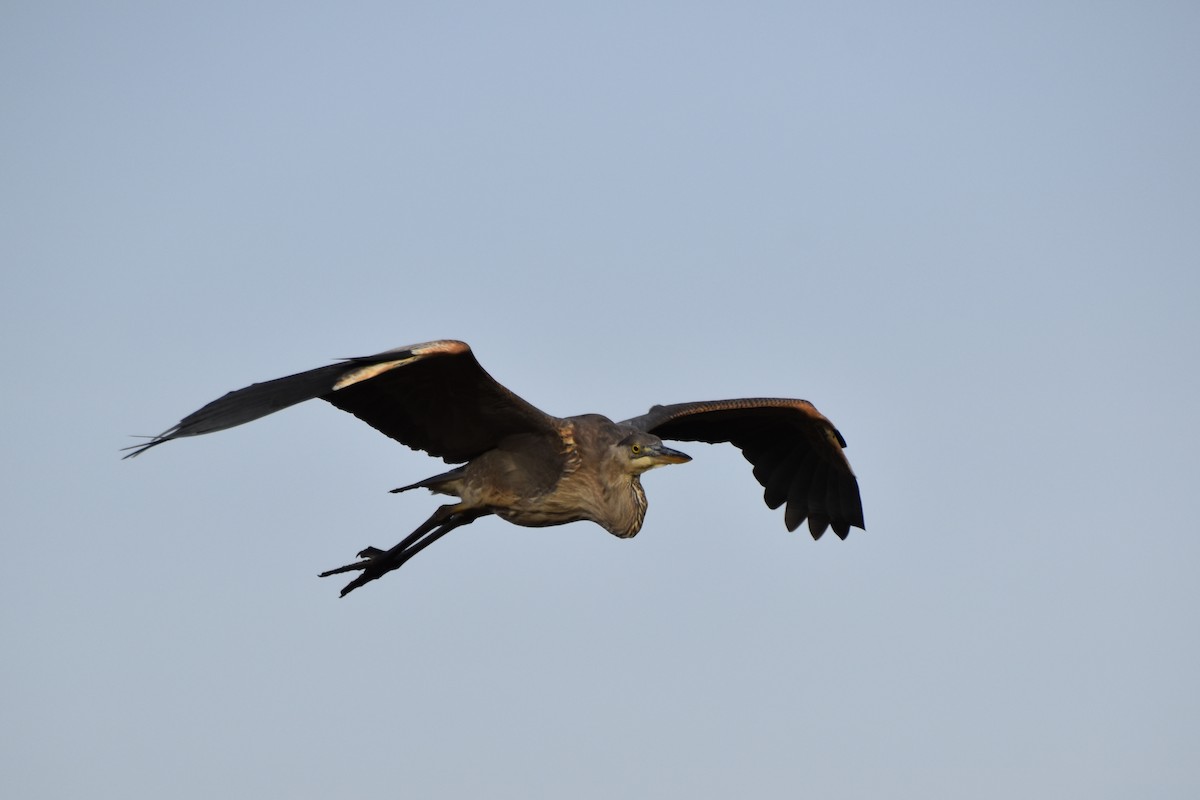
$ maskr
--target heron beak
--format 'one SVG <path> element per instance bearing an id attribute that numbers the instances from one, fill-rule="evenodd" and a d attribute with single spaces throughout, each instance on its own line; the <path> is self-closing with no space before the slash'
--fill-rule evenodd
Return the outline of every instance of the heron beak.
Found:
<path id="1" fill-rule="evenodd" d="M 690 456 L 681 452 L 664 446 L 656 447 L 651 454 L 651 458 L 655 466 L 685 463 L 693 460 Z"/>

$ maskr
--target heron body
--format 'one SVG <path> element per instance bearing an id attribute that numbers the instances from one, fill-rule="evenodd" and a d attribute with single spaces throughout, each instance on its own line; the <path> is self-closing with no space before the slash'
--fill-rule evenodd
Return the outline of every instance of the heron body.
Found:
<path id="1" fill-rule="evenodd" d="M 651 468 L 690 461 L 690 457 L 665 445 L 663 440 L 730 442 L 751 462 L 769 508 L 786 504 L 785 523 L 791 531 L 807 519 L 814 539 L 830 527 L 843 539 L 852 527 L 865 527 L 857 481 L 843 453 L 845 441 L 831 423 L 806 401 L 771 397 L 654 406 L 647 414 L 618 423 L 596 413 L 563 418 L 544 413 L 503 387 L 482 369 L 466 343 L 443 339 L 346 361 L 233 391 L 194 412 L 172 428 L 131 450 L 127 459 L 172 439 L 218 431 L 248 422 L 305 400 L 320 398 L 356 416 L 397 441 L 462 466 L 392 491 L 424 488 L 459 500 L 443 506 L 407 537 L 389 550 L 368 547 L 359 553 L 360 560 L 321 574 L 361 573 L 341 591 L 343 595 L 395 569 L 449 531 L 491 513 L 520 526 L 542 527 L 589 520 L 622 539 L 636 535 L 643 524 L 648 502 L 639 476 Z"/>
<path id="2" fill-rule="evenodd" d="M 533 528 L 586 520 L 595 522 L 618 537 L 627 538 L 637 534 L 644 519 L 647 503 L 639 474 L 657 465 L 686 462 L 690 457 L 664 447 L 657 438 L 626 426 L 619 426 L 598 414 L 560 420 L 557 439 L 521 433 L 510 437 L 461 468 L 392 491 L 399 492 L 414 488 L 428 488 L 436 493 L 457 496 L 463 509 L 486 509 L 512 523 Z M 636 446 L 642 454 L 641 464 L 634 464 L 638 457 L 630 451 Z M 595 464 L 599 469 L 581 469 L 586 464 Z"/>

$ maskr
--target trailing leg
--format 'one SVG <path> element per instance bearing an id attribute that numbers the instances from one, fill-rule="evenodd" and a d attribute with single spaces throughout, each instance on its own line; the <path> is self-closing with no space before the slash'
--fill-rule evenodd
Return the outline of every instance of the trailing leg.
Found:
<path id="1" fill-rule="evenodd" d="M 489 512 L 466 508 L 460 503 L 440 507 L 431 517 L 399 543 L 386 551 L 373 547 L 365 548 L 357 554 L 361 560 L 321 573 L 320 578 L 353 571 L 361 571 L 360 575 L 342 589 L 340 596 L 344 596 L 355 589 L 398 568 L 426 547 L 452 530 L 470 523 Z"/>

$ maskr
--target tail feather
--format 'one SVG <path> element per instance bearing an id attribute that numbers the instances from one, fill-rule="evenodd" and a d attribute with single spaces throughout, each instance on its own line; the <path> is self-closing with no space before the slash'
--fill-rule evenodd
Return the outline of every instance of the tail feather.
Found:
<path id="1" fill-rule="evenodd" d="M 465 467 L 459 467 L 448 472 L 433 476 L 411 484 L 390 490 L 390 493 L 399 493 L 418 488 L 428 488 L 432 493 L 457 496 L 461 496 L 459 490 L 459 481 L 465 476 Z"/>

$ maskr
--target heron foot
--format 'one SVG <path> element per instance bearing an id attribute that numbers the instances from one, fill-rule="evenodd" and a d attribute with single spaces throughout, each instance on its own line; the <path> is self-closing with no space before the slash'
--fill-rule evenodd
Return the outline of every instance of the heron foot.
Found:
<path id="1" fill-rule="evenodd" d="M 320 578 L 357 570 L 362 573 L 341 590 L 341 596 L 400 567 L 422 550 L 455 528 L 468 524 L 485 513 L 472 509 L 462 512 L 459 505 L 447 505 L 440 508 L 424 523 L 398 544 L 387 550 L 369 546 L 358 552 L 359 561 L 355 562 L 321 573 Z"/>
<path id="2" fill-rule="evenodd" d="M 327 577 L 348 572 L 358 571 L 362 573 L 341 590 L 340 596 L 344 596 L 355 589 L 371 581 L 379 578 L 402 565 L 406 559 L 394 557 L 400 554 L 393 554 L 375 547 L 369 546 L 358 553 L 359 561 L 348 564 L 320 573 L 319 577 Z"/>

